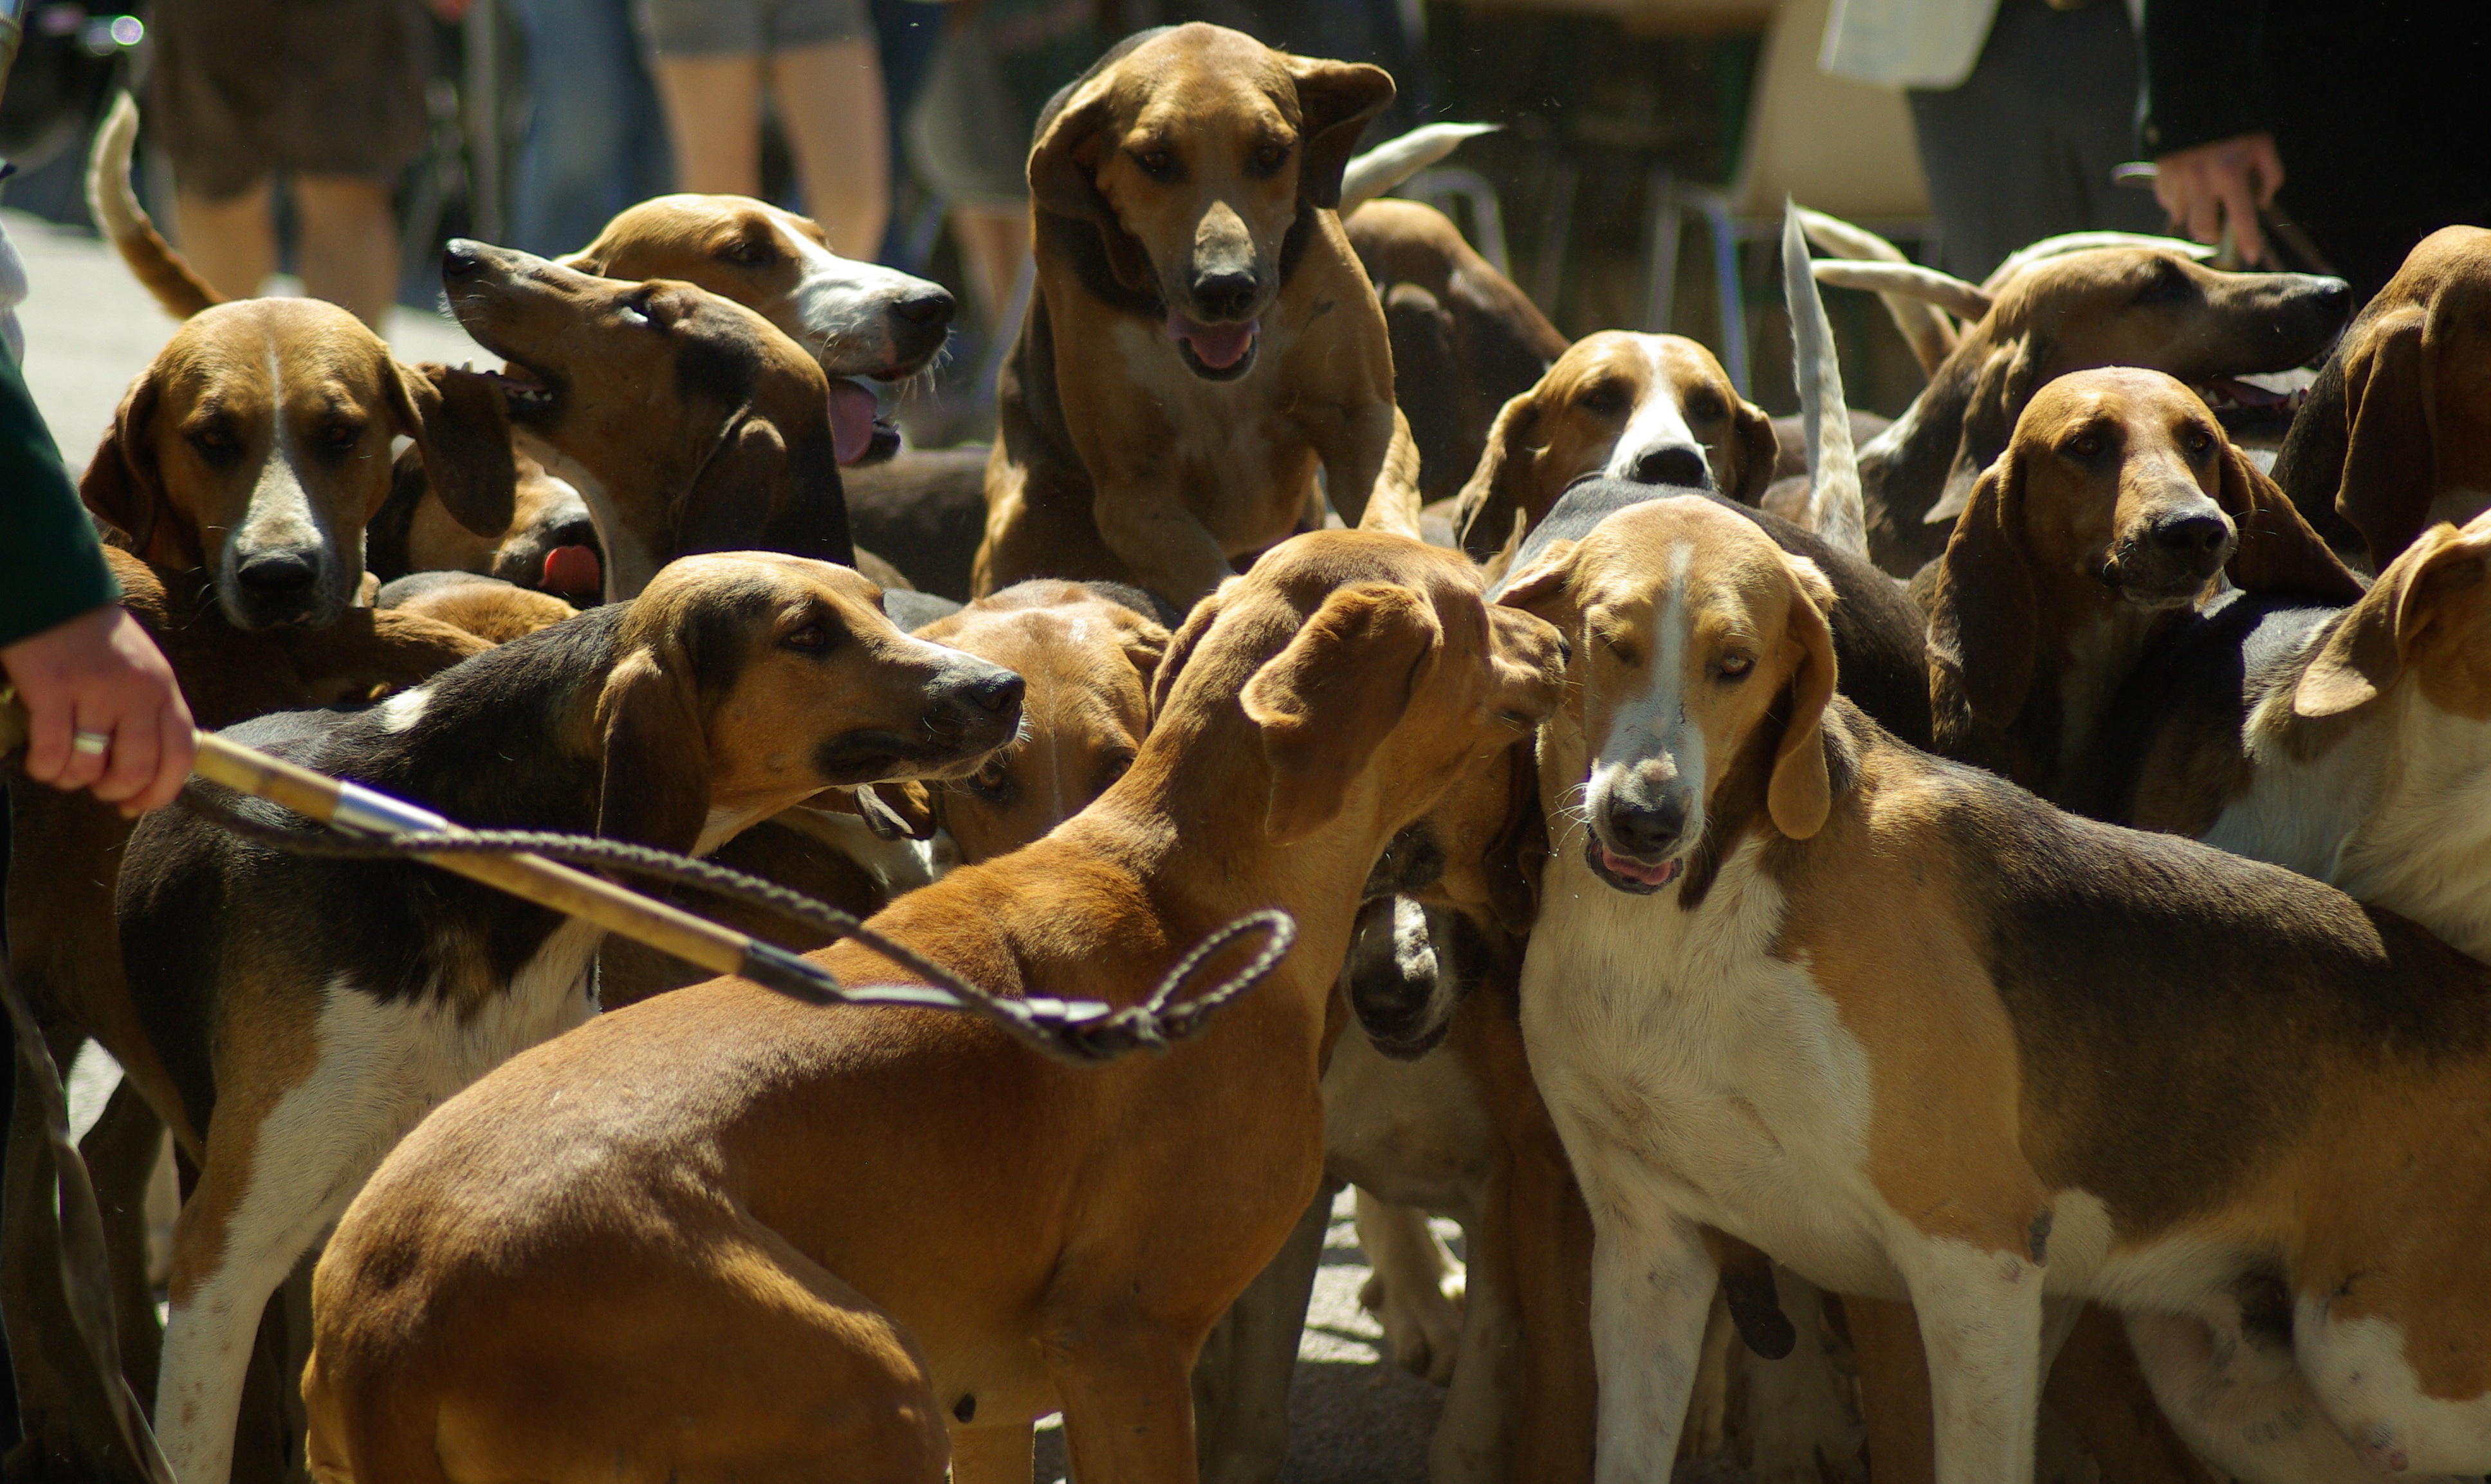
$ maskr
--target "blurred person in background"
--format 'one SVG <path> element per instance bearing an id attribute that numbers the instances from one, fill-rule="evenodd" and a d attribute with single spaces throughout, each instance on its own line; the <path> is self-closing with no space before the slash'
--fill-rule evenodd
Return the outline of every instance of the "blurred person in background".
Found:
<path id="1" fill-rule="evenodd" d="M 2138 71 L 2133 15 L 2124 0 L 1833 0 L 1820 59 L 1824 72 L 1861 81 L 1905 88 L 1932 205 L 1940 225 L 1942 267 L 1957 276 L 1978 283 L 2011 251 L 2046 237 L 2082 230 L 2157 231 L 2161 215 L 2145 193 L 2113 186 L 2113 169 L 2131 158 Z"/>
<path id="2" fill-rule="evenodd" d="M 906 117 L 907 155 L 913 173 L 944 203 L 981 325 L 1000 327 L 1020 271 L 1032 252 L 1027 163 L 1037 118 L 1054 93 L 1079 75 L 1103 49 L 1097 0 L 958 0 L 942 8 L 948 14 L 943 39 Z"/>
<path id="3" fill-rule="evenodd" d="M 172 159 L 178 232 L 189 260 L 220 294 L 251 298 L 278 265 L 272 193 L 276 177 L 284 175 L 296 220 L 298 263 L 306 293 L 340 305 L 378 330 L 398 280 L 398 243 L 391 197 L 398 176 L 428 148 L 425 83 L 431 70 L 431 32 L 422 0 L 168 0 L 156 6 L 148 29 L 154 53 L 146 89 L 147 123 Z M 429 0 L 444 20 L 457 20 L 469 0 Z"/>
<path id="4" fill-rule="evenodd" d="M 549 257 L 582 248 L 622 209 L 671 189 L 672 168 L 665 121 L 634 24 L 631 0 L 510 0 L 524 42 L 528 114 L 510 192 L 510 246 Z"/>
<path id="5" fill-rule="evenodd" d="M 2155 194 L 2173 223 L 2200 242 L 2214 243 L 2228 229 L 2243 262 L 2326 271 L 2347 277 L 2361 302 L 2376 294 L 2418 239 L 2444 225 L 2491 223 L 2491 160 L 2476 145 L 2485 82 L 2491 80 L 2491 6 L 2437 0 L 2380 0 L 2357 6 L 2317 0 L 2152 0 L 2146 8 L 2138 141 L 2156 165 Z M 2321 261 L 2305 261 L 2263 228 L 2257 208 L 2275 205 L 2304 233 Z"/>
<path id="6" fill-rule="evenodd" d="M 765 87 L 773 100 L 803 188 L 805 212 L 822 226 L 832 251 L 870 261 L 881 249 L 890 212 L 890 158 L 882 76 L 867 0 L 640 0 L 640 17 L 649 43 L 673 149 L 678 189 L 698 193 L 760 194 L 762 104 Z"/>

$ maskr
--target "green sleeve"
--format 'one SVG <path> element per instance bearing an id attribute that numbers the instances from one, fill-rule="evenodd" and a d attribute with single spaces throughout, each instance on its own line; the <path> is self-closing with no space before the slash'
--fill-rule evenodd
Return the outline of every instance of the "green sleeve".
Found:
<path id="1" fill-rule="evenodd" d="M 13 357 L 0 346 L 0 647 L 27 638 L 120 597 L 92 525 Z"/>

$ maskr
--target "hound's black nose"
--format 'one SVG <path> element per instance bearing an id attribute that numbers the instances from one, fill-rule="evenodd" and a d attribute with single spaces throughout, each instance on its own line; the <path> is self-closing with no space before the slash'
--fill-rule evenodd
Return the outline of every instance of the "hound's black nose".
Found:
<path id="1" fill-rule="evenodd" d="M 2214 513 L 2195 513 L 2156 521 L 2150 532 L 2154 544 L 2183 564 L 2189 571 L 2200 577 L 2210 577 L 2230 555 L 2234 531 L 2229 521 Z"/>
<path id="2" fill-rule="evenodd" d="M 313 562 L 297 551 L 280 549 L 257 553 L 241 562 L 236 570 L 237 582 L 256 599 L 273 602 L 296 599 L 309 593 L 317 577 L 317 569 Z"/>
<path id="3" fill-rule="evenodd" d="M 469 239 L 455 238 L 447 243 L 442 253 L 442 274 L 445 281 L 453 281 L 473 276 L 483 268 L 483 246 Z"/>
<path id="4" fill-rule="evenodd" d="M 1685 444 L 1646 450 L 1630 465 L 1630 478 L 1638 483 L 1710 488 L 1712 482 L 1708 467 L 1701 450 Z"/>
<path id="5" fill-rule="evenodd" d="M 994 674 L 979 678 L 963 687 L 963 695 L 981 709 L 989 713 L 1000 713 L 1015 709 L 1021 704 L 1025 690 L 1025 682 L 1021 676 L 1009 670 L 999 670 Z"/>
<path id="6" fill-rule="evenodd" d="M 948 324 L 955 311 L 955 301 L 950 293 L 936 288 L 894 304 L 892 312 L 904 323 L 923 328 L 931 328 Z"/>
<path id="7" fill-rule="evenodd" d="M 1662 856 L 1681 839 L 1688 817 L 1688 803 L 1683 792 L 1673 789 L 1651 800 L 1613 797 L 1606 810 L 1607 832 L 1615 847 L 1625 854 L 1648 859 Z"/>
<path id="8" fill-rule="evenodd" d="M 1255 275 L 1241 270 L 1203 275 L 1195 279 L 1190 291 L 1196 307 L 1204 319 L 1215 322 L 1241 319 L 1250 310 L 1258 286 Z"/>

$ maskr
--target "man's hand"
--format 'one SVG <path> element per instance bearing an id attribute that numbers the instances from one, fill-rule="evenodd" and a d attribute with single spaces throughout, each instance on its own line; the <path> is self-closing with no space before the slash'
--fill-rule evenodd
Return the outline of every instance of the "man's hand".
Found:
<path id="1" fill-rule="evenodd" d="M 69 792 L 91 786 L 98 800 L 119 804 L 127 817 L 172 802 L 190 772 L 195 750 L 192 721 L 170 666 L 139 625 L 118 603 L 103 605 L 0 651 L 0 661 L 29 713 L 31 725 L 24 771 L 32 778 Z M 109 739 L 102 747 L 76 745 L 77 734 Z"/>
<path id="2" fill-rule="evenodd" d="M 2256 209 L 2270 203 L 2286 177 L 2271 133 L 2260 132 L 2236 136 L 2157 158 L 2154 195 L 2174 224 L 2198 243 L 2216 244 L 2223 226 L 2229 224 L 2242 263 L 2253 266 L 2266 260 L 2267 248 Z"/>

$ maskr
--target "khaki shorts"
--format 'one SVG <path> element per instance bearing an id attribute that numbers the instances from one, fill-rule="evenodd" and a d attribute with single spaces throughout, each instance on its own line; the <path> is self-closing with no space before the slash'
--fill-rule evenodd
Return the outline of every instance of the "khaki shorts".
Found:
<path id="1" fill-rule="evenodd" d="M 722 56 L 764 56 L 814 46 L 873 40 L 875 33 L 866 0 L 640 0 L 637 8 L 643 36 L 658 57 Z"/>
<path id="2" fill-rule="evenodd" d="M 219 200 L 240 195 L 276 172 L 393 178 L 427 149 L 425 90 L 432 64 L 430 25 L 417 0 L 178 0 L 156 7 L 149 38 L 155 52 L 147 91 L 148 126 L 169 150 L 179 189 L 200 199 Z"/>

